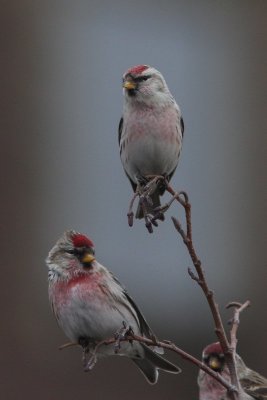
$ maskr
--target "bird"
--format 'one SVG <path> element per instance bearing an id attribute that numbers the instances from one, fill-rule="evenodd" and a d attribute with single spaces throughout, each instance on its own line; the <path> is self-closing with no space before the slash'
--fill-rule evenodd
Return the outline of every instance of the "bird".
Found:
<path id="1" fill-rule="evenodd" d="M 248 368 L 240 356 L 236 353 L 236 362 L 237 374 L 243 393 L 241 399 L 244 400 L 251 400 L 255 399 L 260 400 L 267 400 L 267 379 L 258 373 Z M 227 399 L 227 390 L 219 382 L 202 370 L 200 370 L 198 375 L 199 395 L 199 400 L 223 400 Z M 202 356 L 202 362 L 223 376 L 226 380 L 230 382 L 230 376 L 228 368 L 225 361 L 225 357 L 219 342 L 208 345 L 203 351 Z"/>
<path id="2" fill-rule="evenodd" d="M 59 325 L 71 342 L 80 345 L 86 353 L 88 349 L 93 353 L 96 349 L 97 344 L 112 337 L 124 326 L 130 327 L 135 334 L 150 339 L 156 338 L 143 315 L 131 297 L 113 274 L 96 260 L 94 245 L 91 239 L 85 235 L 74 230 L 69 230 L 64 233 L 49 252 L 46 262 L 48 269 L 48 290 L 51 307 Z M 136 341 L 121 341 L 119 355 L 130 358 L 142 372 L 149 383 L 154 384 L 158 381 L 158 370 L 163 370 L 172 373 L 178 373 L 182 370 L 157 353 L 163 353 L 162 349 L 156 346 L 152 348 L 143 343 Z M 114 354 L 114 346 L 102 344 L 97 350 L 97 357 L 102 358 Z"/>
<path id="3" fill-rule="evenodd" d="M 118 134 L 121 160 L 125 173 L 129 179 L 134 192 L 143 187 L 147 182 L 147 176 L 163 176 L 168 183 L 175 172 L 179 159 L 181 151 L 184 132 L 184 122 L 179 107 L 171 93 L 163 76 L 158 70 L 151 66 L 147 65 L 138 65 L 128 69 L 123 75 L 123 94 L 124 99 L 122 116 L 119 123 Z M 146 204 L 148 211 L 152 213 L 154 209 L 160 207 L 160 197 L 164 192 L 167 186 L 161 183 L 157 186 L 155 190 L 151 195 L 151 204 Z M 144 209 L 139 202 L 136 217 L 140 219 L 144 217 Z"/>

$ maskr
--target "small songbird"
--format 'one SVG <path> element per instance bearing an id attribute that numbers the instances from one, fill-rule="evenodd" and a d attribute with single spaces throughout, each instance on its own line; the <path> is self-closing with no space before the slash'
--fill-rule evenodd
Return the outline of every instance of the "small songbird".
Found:
<path id="1" fill-rule="evenodd" d="M 241 400 L 251 400 L 255 399 L 260 400 L 267 400 L 267 379 L 256 372 L 248 368 L 247 367 L 240 356 L 236 353 L 236 359 L 237 375 L 243 392 Z M 201 369 L 198 376 L 199 394 L 199 400 L 226 400 L 227 390 L 217 381 Z M 225 362 L 225 358 L 220 343 L 216 342 L 207 346 L 203 351 L 202 358 L 203 363 L 204 363 L 212 369 L 222 375 L 226 380 L 230 382 L 230 376 L 228 368 Z"/>
<path id="2" fill-rule="evenodd" d="M 135 191 L 141 186 L 145 185 L 147 181 L 146 176 L 159 175 L 165 177 L 168 182 L 173 175 L 177 166 L 181 150 L 184 129 L 184 125 L 180 109 L 169 90 L 167 85 L 161 73 L 153 67 L 146 65 L 138 65 L 127 70 L 123 76 L 123 86 L 124 98 L 123 113 L 119 125 L 119 141 L 121 161 L 126 174 L 129 179 L 133 189 Z M 160 200 L 159 196 L 163 194 L 165 190 L 164 185 L 159 185 L 157 189 L 151 194 L 152 210 L 160 206 Z M 138 207 L 136 218 L 142 218 L 144 214 L 142 208 Z"/>
<path id="3" fill-rule="evenodd" d="M 101 341 L 109 339 L 124 326 L 129 326 L 135 334 L 151 339 L 155 337 L 142 314 L 134 302 L 116 278 L 103 266 L 96 260 L 93 242 L 86 236 L 73 230 L 65 232 L 50 251 L 46 261 L 48 267 L 49 297 L 53 311 L 60 326 L 71 342 L 79 344 L 85 349 L 94 351 L 97 344 Z M 156 351 L 163 353 L 158 347 L 151 348 L 137 341 L 122 341 L 119 355 L 129 357 L 142 371 L 149 383 L 153 384 L 157 382 L 159 369 L 172 373 L 179 373 L 180 369 L 159 355 Z M 102 344 L 98 349 L 97 356 L 101 357 L 114 355 L 114 346 Z"/>

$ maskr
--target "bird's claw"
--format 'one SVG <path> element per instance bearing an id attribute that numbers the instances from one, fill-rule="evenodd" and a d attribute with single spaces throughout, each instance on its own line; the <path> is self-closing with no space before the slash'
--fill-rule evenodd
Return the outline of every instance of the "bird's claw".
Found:
<path id="1" fill-rule="evenodd" d="M 127 325 L 124 320 L 123 322 L 123 326 L 116 332 L 114 336 L 116 341 L 114 347 L 114 351 L 116 355 L 120 350 L 121 348 L 121 342 L 128 338 L 126 337 L 133 334 L 133 330 L 132 330 L 131 326 L 127 326 Z"/>
<path id="2" fill-rule="evenodd" d="M 128 224 L 130 227 L 133 226 L 134 215 L 133 211 L 133 207 L 135 199 L 139 196 L 139 206 L 142 210 L 145 222 L 145 225 L 149 233 L 153 233 L 153 226 L 158 228 L 158 221 L 164 221 L 165 219 L 164 213 L 169 209 L 171 205 L 175 200 L 179 200 L 179 194 L 183 195 L 184 192 L 177 193 L 170 187 L 167 180 L 165 176 L 155 176 L 151 176 L 141 177 L 138 178 L 138 183 L 136 191 L 130 203 L 129 210 L 127 214 L 128 220 Z M 152 196 L 159 186 L 163 184 L 166 189 L 172 196 L 169 202 L 161 206 L 153 208 L 153 203 Z"/>

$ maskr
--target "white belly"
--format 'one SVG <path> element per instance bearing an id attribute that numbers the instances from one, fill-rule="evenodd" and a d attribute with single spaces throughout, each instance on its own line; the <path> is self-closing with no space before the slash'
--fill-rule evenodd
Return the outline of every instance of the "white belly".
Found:
<path id="1" fill-rule="evenodd" d="M 136 176 L 155 175 L 169 175 L 176 167 L 178 162 L 181 146 L 181 136 L 177 129 L 177 121 L 178 119 L 176 110 L 167 110 L 159 114 L 147 113 L 143 115 L 130 115 L 125 119 L 121 143 L 121 157 L 124 168 L 132 180 L 136 182 Z"/>

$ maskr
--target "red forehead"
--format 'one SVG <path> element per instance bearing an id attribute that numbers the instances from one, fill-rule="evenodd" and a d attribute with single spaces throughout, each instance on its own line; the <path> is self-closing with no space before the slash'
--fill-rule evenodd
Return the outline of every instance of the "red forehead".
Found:
<path id="1" fill-rule="evenodd" d="M 223 353 L 221 345 L 219 342 L 218 342 L 211 344 L 206 347 L 204 351 L 206 355 L 214 353 L 216 354 L 219 354 Z"/>
<path id="2" fill-rule="evenodd" d="M 74 247 L 86 247 L 93 248 L 94 246 L 93 242 L 88 238 L 85 235 L 81 234 L 75 234 L 72 238 L 72 240 Z"/>
<path id="3" fill-rule="evenodd" d="M 129 69 L 127 72 L 128 73 L 138 75 L 136 74 L 140 74 L 144 71 L 149 68 L 147 65 L 138 65 L 136 66 L 135 66 Z"/>

